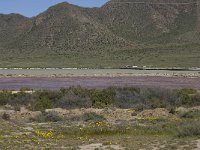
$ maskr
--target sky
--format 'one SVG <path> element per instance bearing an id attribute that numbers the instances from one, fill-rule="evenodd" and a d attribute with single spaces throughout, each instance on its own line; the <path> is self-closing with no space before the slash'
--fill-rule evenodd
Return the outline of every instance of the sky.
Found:
<path id="1" fill-rule="evenodd" d="M 85 7 L 99 7 L 106 3 L 109 0 L 0 0 L 0 13 L 4 14 L 15 13 L 16 13 L 29 17 L 35 16 L 49 8 L 49 7 L 58 3 L 66 1 L 72 4 Z"/>

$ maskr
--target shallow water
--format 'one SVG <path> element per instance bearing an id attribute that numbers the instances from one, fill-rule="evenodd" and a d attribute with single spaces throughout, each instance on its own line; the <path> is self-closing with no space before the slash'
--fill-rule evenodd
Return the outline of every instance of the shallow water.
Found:
<path id="1" fill-rule="evenodd" d="M 112 86 L 119 86 L 123 87 L 128 86 L 151 87 L 164 88 L 195 88 L 199 90 L 200 90 L 200 78 L 195 78 L 173 77 L 155 77 L 139 76 L 135 76 L 133 77 L 73 77 L 51 78 L 44 77 L 20 78 L 0 78 L 0 89 L 19 89 L 23 87 L 28 87 L 34 89 L 58 89 L 62 87 L 79 86 L 81 86 L 87 88 L 104 88 Z"/>

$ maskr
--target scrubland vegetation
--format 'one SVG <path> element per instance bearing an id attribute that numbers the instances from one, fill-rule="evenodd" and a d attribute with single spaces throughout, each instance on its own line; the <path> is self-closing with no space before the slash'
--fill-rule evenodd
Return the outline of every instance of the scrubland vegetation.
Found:
<path id="1" fill-rule="evenodd" d="M 122 88 L 112 87 L 105 89 L 88 89 L 80 87 L 72 87 L 68 88 L 63 88 L 57 91 L 43 90 L 34 91 L 32 95 L 24 92 L 31 89 L 22 89 L 18 94 L 12 94 L 11 91 L 2 91 L 0 94 L 0 102 L 1 108 L 4 108 L 4 112 L 1 116 L 0 131 L 0 149 L 10 149 L 12 140 L 12 148 L 17 149 L 86 149 L 90 148 L 96 149 L 128 149 L 132 150 L 137 149 L 188 149 L 199 149 L 198 145 L 200 136 L 200 96 L 199 91 L 192 89 L 172 89 L 150 88 L 126 87 Z M 38 111 L 38 114 L 32 116 L 24 121 L 25 115 L 33 113 Z M 22 116 L 13 117 L 20 112 Z M 22 108 L 27 109 L 23 114 Z M 14 113 L 9 113 L 10 110 L 14 110 Z"/>
<path id="2" fill-rule="evenodd" d="M 132 108 L 139 111 L 146 109 L 162 108 L 166 108 L 170 110 L 176 107 L 184 106 L 185 107 L 191 107 L 200 105 L 200 93 L 195 89 L 171 89 L 151 88 L 123 87 L 125 88 L 112 87 L 104 89 L 88 89 L 80 87 L 72 87 L 68 88 L 62 88 L 56 91 L 46 90 L 38 90 L 30 94 L 23 91 L 30 89 L 21 89 L 21 92 L 14 94 L 10 91 L 5 90 L 0 93 L 0 105 L 2 106 L 8 104 L 15 107 L 16 110 L 21 106 L 26 106 L 29 110 L 38 111 L 42 111 L 46 109 L 59 108 L 67 109 L 84 108 L 97 108 L 114 107 L 124 109 Z"/>

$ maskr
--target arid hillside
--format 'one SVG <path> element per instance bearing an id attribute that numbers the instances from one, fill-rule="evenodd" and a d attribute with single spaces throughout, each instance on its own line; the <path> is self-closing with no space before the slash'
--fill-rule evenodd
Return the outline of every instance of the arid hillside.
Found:
<path id="1" fill-rule="evenodd" d="M 200 53 L 199 49 L 200 37 L 199 33 L 200 27 L 199 6 L 197 0 L 154 0 L 150 2 L 147 0 L 140 1 L 136 0 L 132 1 L 128 0 L 111 0 L 100 8 L 83 8 L 64 2 L 51 7 L 44 12 L 32 18 L 28 18 L 17 14 L 0 15 L 0 51 L 2 55 L 0 57 L 1 66 L 12 67 L 67 67 L 119 67 L 127 65 L 137 65 L 160 66 L 171 67 L 169 66 L 191 67 L 200 66 Z"/>

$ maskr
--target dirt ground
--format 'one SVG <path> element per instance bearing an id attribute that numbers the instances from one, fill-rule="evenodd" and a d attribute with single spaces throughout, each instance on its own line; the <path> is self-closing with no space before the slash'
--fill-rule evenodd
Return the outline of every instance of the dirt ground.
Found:
<path id="1" fill-rule="evenodd" d="M 33 112 L 29 111 L 22 107 L 20 112 L 15 113 L 5 110 L 8 113 L 12 116 L 10 121 L 7 121 L 0 118 L 0 149 L 14 149 L 18 150 L 39 149 L 52 149 L 81 150 L 158 150 L 171 150 L 175 149 L 184 150 L 200 150 L 200 145 L 199 137 L 185 137 L 179 138 L 174 134 L 164 130 L 163 127 L 166 127 L 170 122 L 173 126 L 173 122 L 182 121 L 170 115 L 168 111 L 165 109 L 158 108 L 153 110 L 145 110 L 134 116 L 131 114 L 135 111 L 131 109 L 81 109 L 67 110 L 58 108 L 46 110 L 46 112 L 53 112 L 62 116 L 62 115 L 70 117 L 80 116 L 86 113 L 90 113 L 94 112 L 105 117 L 108 121 L 102 122 L 90 121 L 83 126 L 83 123 L 79 124 L 75 122 L 71 124 L 68 122 L 46 122 L 42 123 L 32 122 L 24 122 L 21 120 L 35 116 L 37 112 Z M 167 116 L 166 120 L 157 120 L 155 123 L 155 117 L 164 117 Z M 123 120 L 120 124 L 115 123 L 120 119 Z M 131 124 L 125 124 L 128 120 Z M 159 130 L 159 124 L 163 126 Z M 194 110 L 199 108 L 190 108 Z M 188 112 L 190 110 L 185 108 Z M 131 123 L 134 118 L 135 121 Z"/>

